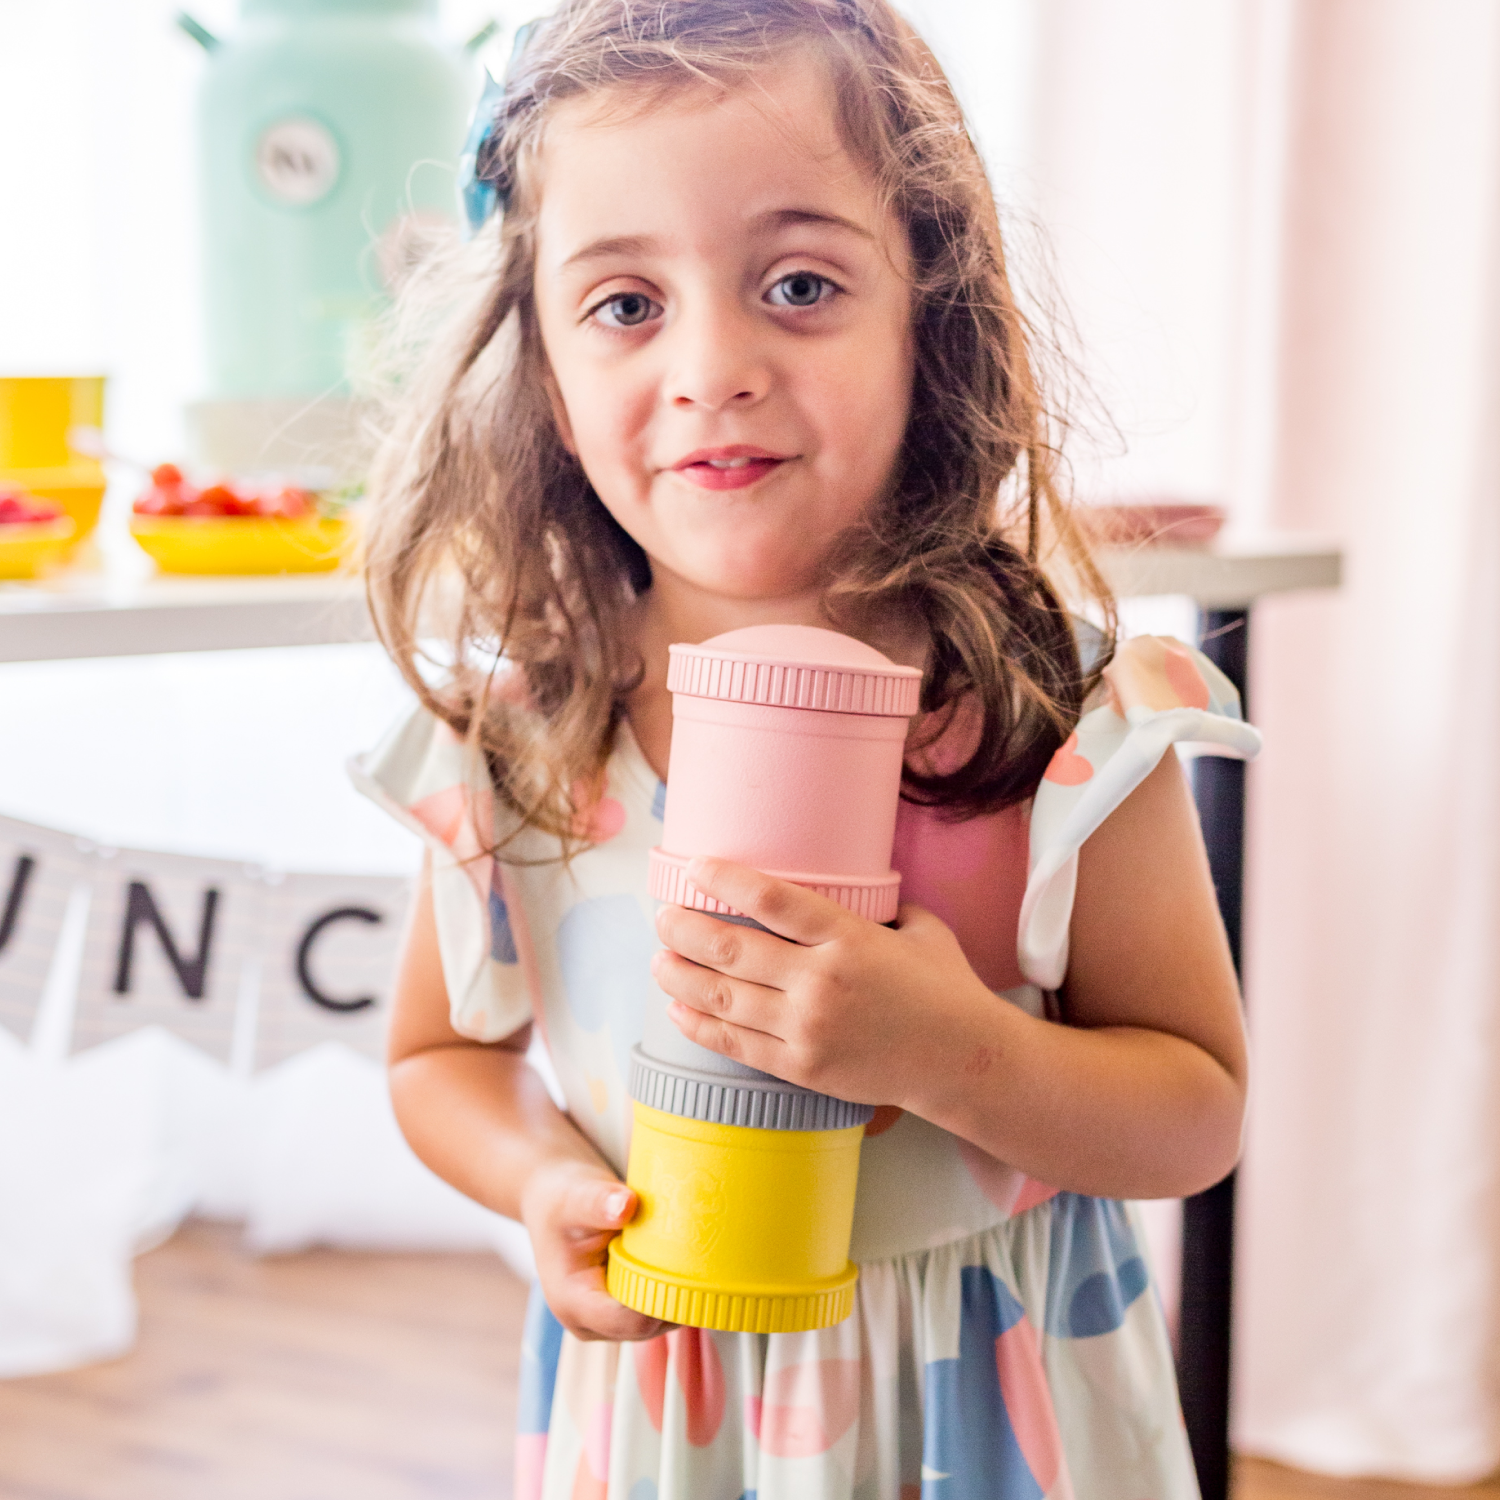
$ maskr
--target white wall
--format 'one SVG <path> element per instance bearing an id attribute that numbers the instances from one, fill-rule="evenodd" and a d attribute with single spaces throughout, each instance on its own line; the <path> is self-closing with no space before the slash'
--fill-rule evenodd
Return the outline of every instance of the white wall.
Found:
<path id="1" fill-rule="evenodd" d="M 1214 497 L 1221 488 L 1225 392 L 1213 382 L 1226 330 L 1226 178 L 1233 166 L 1228 77 L 1233 30 L 1230 0 L 1160 0 L 1098 12 L 1082 68 L 1063 0 L 910 0 L 908 10 L 950 71 L 982 144 L 1015 237 L 1019 277 L 1045 292 L 1048 261 L 1076 326 L 1087 378 L 1124 432 L 1122 442 L 1098 419 L 1078 446 L 1080 480 L 1091 492 L 1151 489 Z M 171 0 L 0 0 L 0 372 L 105 369 L 110 375 L 107 426 L 114 446 L 155 460 L 180 450 L 182 405 L 195 395 L 199 377 L 191 106 L 202 53 L 173 26 Z M 251 856 L 301 867 L 398 869 L 410 858 L 403 841 L 345 791 L 338 766 L 401 701 L 372 649 L 351 649 L 0 668 L 0 810 L 119 840 Z M 1118 128 L 1097 136 L 1076 131 L 1078 89 L 1118 99 Z M 447 24 L 465 35 L 492 12 L 482 0 L 448 0 Z M 213 30 L 233 27 L 232 0 L 200 0 L 192 9 Z M 1056 54 L 1060 36 L 1072 35 L 1067 67 Z M 124 493 L 109 502 L 117 525 Z"/>
<path id="2" fill-rule="evenodd" d="M 174 26 L 172 0 L 0 0 L 0 373 L 108 372 L 107 427 L 113 447 L 155 461 L 180 452 L 181 408 L 196 395 L 200 373 L 191 114 L 203 53 Z M 351 792 L 341 769 L 347 755 L 370 744 L 407 701 L 393 673 L 374 646 L 240 652 L 52 664 L 0 665 L 0 811 L 124 844 L 249 857 L 285 867 L 399 872 L 415 863 L 415 840 Z M 444 20 L 454 36 L 468 36 L 492 11 L 479 0 L 448 0 Z M 233 29 L 233 0 L 197 0 L 188 8 L 213 31 Z M 128 498 L 129 479 L 107 502 L 116 527 Z"/>

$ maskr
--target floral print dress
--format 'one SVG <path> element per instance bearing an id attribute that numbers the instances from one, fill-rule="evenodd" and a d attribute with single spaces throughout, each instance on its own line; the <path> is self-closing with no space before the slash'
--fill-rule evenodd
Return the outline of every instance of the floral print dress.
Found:
<path id="1" fill-rule="evenodd" d="M 579 1341 L 564 1331 L 534 1287 L 523 1341 L 516 1500 L 1178 1500 L 1197 1496 L 1163 1318 L 1131 1206 L 1053 1189 L 915 1116 L 879 1108 L 863 1145 L 851 1257 L 861 1266 L 854 1314 L 823 1331 L 763 1335 L 680 1329 L 635 1345 Z M 624 728 L 586 830 L 590 846 L 564 868 L 541 835 L 521 834 L 504 864 L 483 855 L 473 829 L 493 819 L 487 786 L 471 784 L 459 745 L 443 725 L 419 711 L 353 767 L 360 786 L 424 836 L 434 851 L 434 908 L 455 1029 L 479 1040 L 497 1040 L 534 1020 L 573 1120 L 623 1176 L 630 1130 L 629 1049 L 639 1038 L 655 940 L 646 853 L 660 838 L 664 788 Z M 1126 642 L 1107 671 L 1106 687 L 1054 759 L 1030 803 L 959 823 L 903 802 L 893 863 L 903 876 L 903 898 L 931 909 L 955 930 L 972 965 L 1002 1002 L 1044 1015 L 1064 974 L 1078 847 L 1178 741 L 1246 758 L 1259 748 L 1230 684 L 1198 653 L 1171 641 Z"/>

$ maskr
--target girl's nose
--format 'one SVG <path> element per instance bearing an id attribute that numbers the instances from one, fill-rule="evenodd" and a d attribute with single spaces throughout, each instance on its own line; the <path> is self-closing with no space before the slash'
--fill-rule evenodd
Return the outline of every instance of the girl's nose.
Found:
<path id="1" fill-rule="evenodd" d="M 770 367 L 759 344 L 752 320 L 732 309 L 702 307 L 683 311 L 672 330 L 671 353 L 665 395 L 672 406 L 682 410 L 697 408 L 706 411 L 753 406 L 765 396 L 771 384 Z"/>

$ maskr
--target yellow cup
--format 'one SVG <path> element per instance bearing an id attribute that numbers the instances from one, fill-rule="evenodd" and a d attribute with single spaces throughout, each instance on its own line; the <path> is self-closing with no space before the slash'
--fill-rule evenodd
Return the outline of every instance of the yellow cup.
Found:
<path id="1" fill-rule="evenodd" d="M 863 1126 L 817 1131 L 776 1130 L 704 1122 L 659 1111 L 637 1102 L 626 1178 L 641 1200 L 637 1215 L 610 1247 L 607 1285 L 611 1295 L 634 1310 L 675 1323 L 727 1331 L 777 1332 L 816 1329 L 840 1322 L 852 1312 L 857 1269 L 848 1259 Z"/>
<path id="2" fill-rule="evenodd" d="M 102 427 L 105 380 L 103 376 L 0 377 L 0 484 L 10 484 L 60 506 L 75 524 L 74 542 L 82 539 L 96 525 L 106 485 L 104 471 L 98 461 L 69 449 L 66 436 L 72 427 Z"/>

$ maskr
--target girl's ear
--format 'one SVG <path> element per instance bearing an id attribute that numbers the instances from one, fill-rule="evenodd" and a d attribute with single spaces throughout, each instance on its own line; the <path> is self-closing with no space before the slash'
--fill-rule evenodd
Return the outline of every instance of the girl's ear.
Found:
<path id="1" fill-rule="evenodd" d="M 543 383 L 552 411 L 559 438 L 569 454 L 577 458 L 577 449 L 565 405 L 549 364 L 543 370 Z"/>

